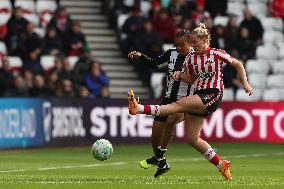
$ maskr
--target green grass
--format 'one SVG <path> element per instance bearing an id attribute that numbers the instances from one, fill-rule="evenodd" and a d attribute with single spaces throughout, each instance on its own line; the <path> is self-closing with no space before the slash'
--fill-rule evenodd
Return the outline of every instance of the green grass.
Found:
<path id="1" fill-rule="evenodd" d="M 221 156 L 225 157 L 231 160 L 232 166 L 233 182 L 226 182 L 214 166 L 210 164 L 198 153 L 189 146 L 184 144 L 179 144 L 171 145 L 167 155 L 168 160 L 171 165 L 172 169 L 160 179 L 154 179 L 153 175 L 157 169 L 142 170 L 138 165 L 138 161 L 144 158 L 152 155 L 150 145 L 122 146 L 114 146 L 114 153 L 110 160 L 102 162 L 96 160 L 92 158 L 89 148 L 70 148 L 48 149 L 19 150 L 5 151 L 0 151 L 0 189 L 29 189 L 27 188 L 45 189 L 49 188 L 56 189 L 93 189 L 147 189 L 154 188 L 165 189 L 204 188 L 209 189 L 218 188 L 253 189 L 258 188 L 263 189 L 284 188 L 284 146 L 282 145 L 244 143 L 240 144 L 232 143 L 234 144 L 217 144 L 213 145 Z M 20 171 L 4 172 L 10 170 L 18 170 Z"/>

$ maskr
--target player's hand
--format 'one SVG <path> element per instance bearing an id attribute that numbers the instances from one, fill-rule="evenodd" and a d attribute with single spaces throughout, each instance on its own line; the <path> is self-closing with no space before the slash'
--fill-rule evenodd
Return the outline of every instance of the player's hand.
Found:
<path id="1" fill-rule="evenodd" d="M 250 94 L 249 95 L 250 97 L 253 93 L 253 88 L 247 83 L 246 82 L 243 86 L 244 89 L 246 93 Z"/>
<path id="2" fill-rule="evenodd" d="M 175 81 L 179 81 L 181 79 L 180 76 L 181 72 L 179 71 L 175 71 L 173 75 L 172 76 L 173 80 Z"/>
<path id="3" fill-rule="evenodd" d="M 133 51 L 129 53 L 128 56 L 129 59 L 137 58 L 141 56 L 142 54 L 142 53 L 135 51 Z"/>

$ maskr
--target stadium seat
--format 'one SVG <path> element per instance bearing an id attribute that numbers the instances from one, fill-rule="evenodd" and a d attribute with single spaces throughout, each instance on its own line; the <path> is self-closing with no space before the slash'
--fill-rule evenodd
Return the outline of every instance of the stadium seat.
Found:
<path id="1" fill-rule="evenodd" d="M 12 12 L 12 6 L 10 0 L 1 0 L 0 5 L 0 25 L 5 25 L 8 21 L 11 16 Z"/>
<path id="2" fill-rule="evenodd" d="M 6 55 L 7 54 L 7 50 L 6 45 L 4 42 L 0 41 L 0 54 L 2 54 Z"/>
<path id="3" fill-rule="evenodd" d="M 44 69 L 44 70 L 48 70 L 54 67 L 55 65 L 55 57 L 53 56 L 41 56 L 40 61 L 41 64 Z"/>
<path id="4" fill-rule="evenodd" d="M 266 85 L 266 78 L 267 78 L 266 74 L 260 74 L 254 73 L 250 73 L 249 75 L 248 73 L 248 78 L 249 82 L 252 86 L 254 88 L 265 89 Z"/>
<path id="5" fill-rule="evenodd" d="M 254 94 L 251 96 L 248 95 L 244 90 L 245 89 L 239 88 L 236 93 L 236 100 L 239 101 L 257 101 L 261 100 L 262 96 L 262 90 L 260 89 L 254 89 Z"/>
<path id="6" fill-rule="evenodd" d="M 235 2 L 240 3 L 244 3 L 244 0 L 228 0 L 228 3 L 237 3 Z"/>
<path id="7" fill-rule="evenodd" d="M 266 5 L 263 3 L 248 3 L 248 7 L 252 14 L 253 15 L 257 17 L 266 17 L 268 12 L 268 8 L 267 5 Z"/>
<path id="8" fill-rule="evenodd" d="M 120 32 L 120 37 L 122 40 L 127 38 L 127 34 L 122 32 L 121 31 L 121 30 L 123 26 L 123 25 L 127 19 L 130 15 L 128 14 L 120 14 L 117 19 L 117 27 Z"/>
<path id="9" fill-rule="evenodd" d="M 284 61 L 282 60 L 283 61 L 278 61 L 271 64 L 272 68 L 274 74 L 284 74 Z"/>
<path id="10" fill-rule="evenodd" d="M 37 34 L 42 38 L 46 37 L 45 36 L 46 30 L 43 28 L 41 28 L 37 27 L 36 29 L 35 27 L 33 31 Z"/>
<path id="11" fill-rule="evenodd" d="M 246 70 L 248 73 L 252 73 L 267 74 L 269 71 L 269 65 L 266 61 L 262 60 L 255 60 L 249 59 L 246 64 Z"/>
<path id="12" fill-rule="evenodd" d="M 268 76 L 267 81 L 267 85 L 265 85 L 269 88 L 284 88 L 284 75 L 280 74 L 274 74 L 276 75 L 272 75 Z"/>
<path id="13" fill-rule="evenodd" d="M 36 26 L 39 26 L 39 18 L 36 14 L 32 13 L 30 14 L 24 14 L 23 17 Z"/>
<path id="14" fill-rule="evenodd" d="M 16 0 L 15 3 L 15 7 L 20 7 L 24 10 L 24 14 L 29 14 L 35 12 L 35 2 L 32 0 Z"/>
<path id="15" fill-rule="evenodd" d="M 13 69 L 14 68 L 21 68 L 23 65 L 23 63 L 20 57 L 14 56 L 9 56 L 8 59 L 10 63 L 10 67 Z"/>
<path id="16" fill-rule="evenodd" d="M 154 98 L 160 98 L 162 94 L 163 86 L 163 78 L 165 77 L 165 73 L 152 73 L 151 78 L 151 87 L 153 91 Z"/>
<path id="17" fill-rule="evenodd" d="M 130 15 L 128 14 L 120 14 L 117 19 L 117 26 L 118 30 L 121 30 L 122 27 L 125 22 Z"/>
<path id="18" fill-rule="evenodd" d="M 72 70 L 79 59 L 79 57 L 77 56 L 69 56 L 68 59 L 71 69 L 72 67 Z"/>
<path id="19" fill-rule="evenodd" d="M 36 9 L 39 14 L 44 11 L 48 11 L 53 12 L 57 9 L 57 5 L 55 1 L 53 0 L 38 0 L 36 5 Z"/>
<path id="20" fill-rule="evenodd" d="M 276 31 L 265 31 L 263 37 L 264 45 L 269 45 L 273 44 L 277 45 L 280 42 L 282 42 L 283 44 L 284 40 L 284 36 L 282 32 Z"/>
<path id="21" fill-rule="evenodd" d="M 0 3 L 0 12 L 10 12 L 11 14 L 12 5 L 10 0 L 1 0 Z"/>
<path id="22" fill-rule="evenodd" d="M 164 52 L 172 48 L 174 48 L 174 45 L 172 44 L 168 44 L 166 43 L 162 45 L 162 48 Z"/>
<path id="23" fill-rule="evenodd" d="M 242 11 L 245 7 L 244 3 L 241 1 L 236 1 L 232 2 L 228 2 L 227 9 L 227 13 L 234 15 L 238 15 L 236 16 L 241 17 L 243 16 L 243 11 Z"/>
<path id="24" fill-rule="evenodd" d="M 226 16 L 217 16 L 215 17 L 213 22 L 214 26 L 221 25 L 225 27 L 227 26 L 229 18 Z"/>
<path id="25" fill-rule="evenodd" d="M 263 46 L 258 46 L 256 50 L 256 55 L 257 59 L 277 59 L 278 57 L 277 50 L 275 46 L 271 45 L 267 45 Z"/>
<path id="26" fill-rule="evenodd" d="M 151 2 L 149 1 L 142 0 L 140 4 L 141 10 L 142 15 L 146 16 L 147 18 L 152 7 Z"/>
<path id="27" fill-rule="evenodd" d="M 130 7 L 134 7 L 135 5 L 135 0 L 124 0 L 123 3 L 124 5 Z"/>
<path id="28" fill-rule="evenodd" d="M 281 46 L 278 51 L 278 58 L 280 59 L 284 59 L 284 46 Z"/>
<path id="29" fill-rule="evenodd" d="M 248 4 L 259 3 L 267 4 L 269 0 L 246 0 L 246 1 Z"/>
<path id="30" fill-rule="evenodd" d="M 264 17 L 260 19 L 265 31 L 269 31 L 273 30 L 282 31 L 283 29 L 283 24 L 281 19 L 280 18 Z"/>
<path id="31" fill-rule="evenodd" d="M 280 89 L 280 96 L 279 100 L 284 101 L 284 88 Z"/>
<path id="32" fill-rule="evenodd" d="M 223 94 L 222 100 L 225 101 L 234 101 L 234 92 L 232 88 L 225 88 Z"/>
<path id="33" fill-rule="evenodd" d="M 0 19 L 1 17 L 0 22 L 0 26 L 3 25 L 7 24 L 7 23 L 11 16 L 11 14 L 4 14 L 0 13 Z"/>
<path id="34" fill-rule="evenodd" d="M 264 91 L 263 100 L 266 101 L 279 101 L 280 99 L 280 95 L 281 97 L 280 92 L 280 90 L 278 89 L 272 89 Z"/>

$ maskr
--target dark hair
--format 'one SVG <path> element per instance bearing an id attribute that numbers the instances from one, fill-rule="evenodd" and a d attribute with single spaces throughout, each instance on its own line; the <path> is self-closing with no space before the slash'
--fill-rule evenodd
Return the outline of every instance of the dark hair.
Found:
<path id="1" fill-rule="evenodd" d="M 176 38 L 186 38 L 188 41 L 190 38 L 190 34 L 191 32 L 190 31 L 186 29 L 181 29 L 183 30 L 178 31 L 176 35 Z"/>

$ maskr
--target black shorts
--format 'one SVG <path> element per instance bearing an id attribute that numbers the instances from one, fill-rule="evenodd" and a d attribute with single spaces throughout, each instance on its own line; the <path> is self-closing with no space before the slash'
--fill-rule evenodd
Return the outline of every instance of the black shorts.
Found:
<path id="1" fill-rule="evenodd" d="M 219 89 L 215 88 L 211 88 L 209 89 L 205 89 L 199 90 L 195 92 L 194 91 L 194 96 L 195 94 L 198 95 L 200 97 L 203 103 L 204 107 L 207 111 L 208 113 L 204 115 L 194 114 L 192 115 L 207 116 L 211 114 L 216 111 L 220 104 L 221 103 L 223 94 Z"/>
<path id="2" fill-rule="evenodd" d="M 165 105 L 170 104 L 177 101 L 177 99 L 173 99 L 164 97 L 161 101 L 160 104 L 161 105 Z M 168 116 L 155 116 L 154 119 L 154 121 L 165 122 L 167 121 Z"/>

